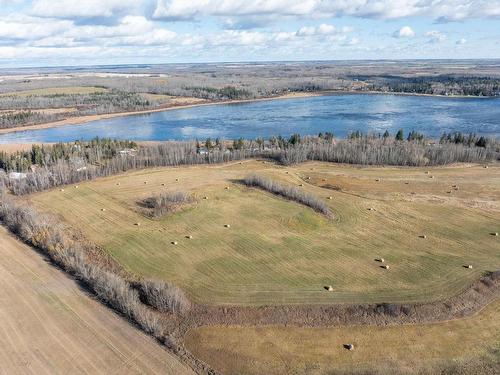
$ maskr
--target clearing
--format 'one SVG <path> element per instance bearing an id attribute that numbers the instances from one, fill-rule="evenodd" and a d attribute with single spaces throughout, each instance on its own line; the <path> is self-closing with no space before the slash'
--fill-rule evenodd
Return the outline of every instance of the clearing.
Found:
<path id="1" fill-rule="evenodd" d="M 490 233 L 500 232 L 500 166 L 465 165 L 435 168 L 394 168 L 345 166 L 327 163 L 307 163 L 291 167 L 284 167 L 268 162 L 251 160 L 240 163 L 141 170 L 60 189 L 33 195 L 28 198 L 43 211 L 54 213 L 107 251 L 128 270 L 137 275 L 171 281 L 183 288 L 195 300 L 202 303 L 251 305 L 390 302 L 408 302 L 436 300 L 459 293 L 485 272 L 500 269 L 499 238 Z M 325 200 L 336 216 L 333 221 L 307 207 L 260 190 L 244 187 L 238 181 L 253 172 L 296 186 Z M 155 220 L 142 216 L 138 201 L 163 191 L 180 191 L 191 192 L 197 199 L 197 205 Z M 383 269 L 375 259 L 383 257 L 391 269 Z M 332 286 L 333 291 L 327 292 L 324 286 Z"/>
<path id="2" fill-rule="evenodd" d="M 151 338 L 141 332 L 124 319 L 89 296 L 64 272 L 47 263 L 45 258 L 10 235 L 4 227 L 0 227 L 0 251 L 2 258 L 0 265 L 0 318 L 2 322 L 0 329 L 0 374 L 106 374 L 115 373 L 138 374 L 192 374 L 193 372 Z"/>

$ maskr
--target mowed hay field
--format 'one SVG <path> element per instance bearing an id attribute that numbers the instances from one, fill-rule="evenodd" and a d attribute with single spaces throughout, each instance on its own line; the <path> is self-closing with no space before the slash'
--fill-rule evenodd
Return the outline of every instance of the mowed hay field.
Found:
<path id="1" fill-rule="evenodd" d="M 184 288 L 191 297 L 201 303 L 255 305 L 289 303 L 346 303 L 430 301 L 459 293 L 485 272 L 500 269 L 500 238 L 490 233 L 500 232 L 500 166 L 467 165 L 429 169 L 409 168 L 354 167 L 325 163 L 308 163 L 286 168 L 269 162 L 247 161 L 214 166 L 197 166 L 143 170 L 81 184 L 34 195 L 28 198 L 42 210 L 56 214 L 104 248 L 129 271 L 141 276 L 168 280 Z M 238 182 L 252 171 L 297 187 L 325 200 L 336 216 L 333 221 L 307 207 L 243 185 Z M 149 219 L 141 213 L 138 202 L 160 191 L 180 191 L 191 192 L 197 199 L 196 205 L 158 220 Z M 391 269 L 383 269 L 375 259 L 383 257 Z M 324 287 L 333 286 L 333 291 L 327 292 Z"/>
<path id="2" fill-rule="evenodd" d="M 0 263 L 0 356 L 0 374 L 173 374 L 192 374 L 193 372 L 155 341 L 135 328 L 127 321 L 89 296 L 69 277 L 62 271 L 49 264 L 44 258 L 33 249 L 23 244 L 9 234 L 5 228 L 0 227 L 0 252 L 2 259 Z"/>
<path id="3" fill-rule="evenodd" d="M 476 315 L 468 318 L 433 324 L 378 327 L 374 326 L 350 326 L 325 328 L 271 327 L 203 327 L 188 332 L 185 341 L 189 350 L 198 357 L 225 374 L 333 374 L 337 373 L 354 374 L 435 374 L 439 373 L 454 374 L 494 374 L 500 372 L 500 301 L 497 300 Z M 350 351 L 345 348 L 346 344 L 354 344 L 354 350 Z"/>

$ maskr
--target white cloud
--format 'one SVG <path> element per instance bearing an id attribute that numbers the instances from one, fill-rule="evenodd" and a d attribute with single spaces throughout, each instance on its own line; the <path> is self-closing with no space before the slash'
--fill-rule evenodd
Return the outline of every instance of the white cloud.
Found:
<path id="1" fill-rule="evenodd" d="M 415 36 L 415 32 L 413 30 L 410 26 L 405 26 L 398 30 L 393 33 L 393 36 L 397 38 L 411 38 Z"/>
<path id="2" fill-rule="evenodd" d="M 425 33 L 425 36 L 429 38 L 429 41 L 433 43 L 439 43 L 444 41 L 445 39 L 446 41 L 446 35 L 443 33 L 439 31 L 436 30 L 432 30 Z"/>
<path id="3" fill-rule="evenodd" d="M 73 24 L 69 21 L 51 20 L 41 19 L 23 16 L 13 16 L 9 17 L 6 17 L 0 20 L 0 39 L 15 40 L 35 40 L 40 38 L 47 37 L 67 29 Z"/>
<path id="4" fill-rule="evenodd" d="M 252 1 L 240 0 L 158 0 L 154 14 L 158 18 L 185 20 L 206 16 L 231 17 L 264 16 L 285 16 L 308 17 L 316 18 L 348 15 L 357 17 L 370 18 L 393 19 L 414 16 L 427 16 L 446 21 L 455 21 L 470 18 L 493 18 L 500 17 L 500 0 L 349 0 L 256 0 Z"/>
<path id="5" fill-rule="evenodd" d="M 296 32 L 297 36 L 305 36 L 324 35 L 335 33 L 336 29 L 333 25 L 329 25 L 323 24 L 317 27 L 302 27 Z"/>
<path id="6" fill-rule="evenodd" d="M 142 2 L 143 1 L 129 0 L 34 0 L 32 8 L 32 14 L 37 16 L 61 18 L 74 18 L 83 17 L 87 18 L 96 17 L 114 17 L 119 13 L 124 11 L 139 8 Z"/>

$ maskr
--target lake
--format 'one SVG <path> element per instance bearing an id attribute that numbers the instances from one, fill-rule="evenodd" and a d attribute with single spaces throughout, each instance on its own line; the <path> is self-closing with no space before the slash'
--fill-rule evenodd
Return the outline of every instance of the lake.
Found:
<path id="1" fill-rule="evenodd" d="M 323 96 L 195 107 L 147 114 L 119 117 L 91 122 L 81 125 L 70 125 L 62 127 L 0 134 L 0 143 L 65 142 L 77 140 L 88 140 L 97 136 L 135 140 L 177 140 L 214 138 L 235 139 L 241 137 L 248 139 L 278 135 L 288 136 L 294 133 L 305 135 L 312 135 L 327 131 L 333 132 L 336 137 L 344 137 L 351 132 L 359 130 L 365 133 L 382 133 L 387 130 L 394 135 L 399 128 L 405 129 L 405 135 L 411 130 L 416 130 L 436 139 L 444 132 L 460 131 L 466 133 L 473 132 L 483 135 L 500 136 L 500 99 L 470 98 L 453 98 L 375 94 L 343 94 L 341 95 Z"/>

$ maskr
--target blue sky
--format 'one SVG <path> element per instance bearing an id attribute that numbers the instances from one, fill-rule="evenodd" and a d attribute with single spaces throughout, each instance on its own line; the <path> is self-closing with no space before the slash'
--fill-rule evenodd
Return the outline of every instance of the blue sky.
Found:
<path id="1" fill-rule="evenodd" d="M 500 0 L 242 0 L 0 0 L 0 67 L 142 63 L 295 60 L 455 58 L 500 58 Z"/>

